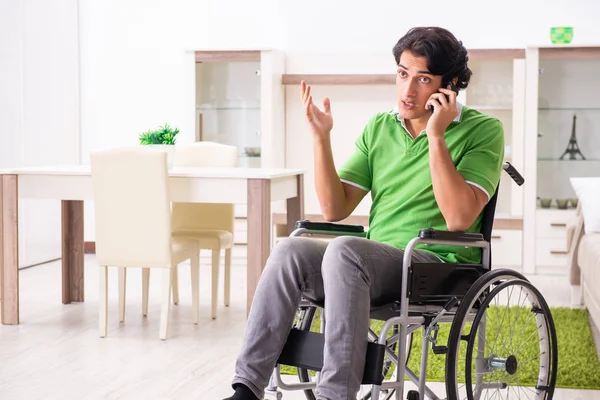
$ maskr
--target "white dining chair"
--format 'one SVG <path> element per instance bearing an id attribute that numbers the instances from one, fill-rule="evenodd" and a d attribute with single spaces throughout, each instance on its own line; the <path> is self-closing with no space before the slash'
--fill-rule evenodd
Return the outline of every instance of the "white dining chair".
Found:
<path id="1" fill-rule="evenodd" d="M 175 237 L 197 240 L 200 249 L 212 250 L 212 302 L 211 315 L 214 320 L 217 315 L 220 257 L 221 249 L 225 250 L 224 271 L 224 306 L 230 306 L 231 252 L 234 243 L 234 204 L 194 203 L 172 203 L 172 232 Z M 237 167 L 238 149 L 234 146 L 211 142 L 198 142 L 188 145 L 176 146 L 173 160 L 174 167 Z M 176 274 L 173 278 L 174 292 L 174 302 L 178 299 L 177 278 Z"/>
<path id="2" fill-rule="evenodd" d="M 171 214 L 168 184 L 167 157 L 166 152 L 142 147 L 92 151 L 91 156 L 91 167 L 95 220 L 96 257 L 100 272 L 99 313 L 99 332 L 101 337 L 107 337 L 108 277 L 108 266 L 120 267 L 119 308 L 119 319 L 124 322 L 125 312 L 125 284 L 126 268 L 142 268 L 143 283 L 142 314 L 146 317 L 148 308 L 148 289 L 150 268 L 163 268 L 162 301 L 159 332 L 159 339 L 166 339 L 170 304 L 172 271 L 183 261 L 190 259 L 192 274 L 197 279 L 192 279 L 193 322 L 198 324 L 199 292 L 198 281 L 199 261 L 199 247 L 197 241 L 171 235 Z"/>

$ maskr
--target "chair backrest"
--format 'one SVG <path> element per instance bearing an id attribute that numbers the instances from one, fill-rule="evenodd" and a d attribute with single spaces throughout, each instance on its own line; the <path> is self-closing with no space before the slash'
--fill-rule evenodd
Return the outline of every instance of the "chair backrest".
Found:
<path id="1" fill-rule="evenodd" d="M 237 167 L 238 149 L 236 146 L 227 145 L 219 143 L 206 141 L 201 141 L 190 144 L 174 146 L 174 166 L 201 167 Z"/>
<path id="2" fill-rule="evenodd" d="M 500 185 L 498 185 L 494 194 L 490 199 L 484 208 L 483 212 L 482 221 L 480 232 L 483 236 L 485 241 L 490 242 L 489 253 L 489 268 L 492 269 L 492 250 L 491 241 L 493 225 L 494 224 L 495 212 L 498 195 Z M 483 249 L 482 251 L 482 258 L 483 256 Z"/>
<path id="3" fill-rule="evenodd" d="M 193 203 L 173 203 L 172 212 L 172 231 L 188 231 L 212 229 L 234 232 L 234 204 Z M 228 167 L 235 168 L 237 164 L 238 151 L 237 147 L 213 142 L 199 142 L 189 145 L 175 145 L 174 166 L 185 167 Z"/>
<path id="4" fill-rule="evenodd" d="M 500 185 L 498 185 L 494 194 L 490 199 L 484 208 L 483 212 L 481 229 L 480 232 L 483 236 L 486 241 L 490 242 L 491 240 L 493 226 L 498 195 Z"/>
<path id="5" fill-rule="evenodd" d="M 124 148 L 96 151 L 91 152 L 91 167 L 95 218 L 96 254 L 99 265 L 133 267 L 169 267 L 171 260 L 171 219 L 168 186 L 167 157 L 166 152 L 141 147 L 135 148 Z"/>

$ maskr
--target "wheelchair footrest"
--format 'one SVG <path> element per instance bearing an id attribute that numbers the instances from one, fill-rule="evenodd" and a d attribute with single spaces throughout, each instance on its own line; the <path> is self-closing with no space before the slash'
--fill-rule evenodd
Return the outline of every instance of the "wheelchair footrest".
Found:
<path id="1" fill-rule="evenodd" d="M 320 333 L 295 329 L 291 329 L 290 333 L 278 360 L 277 363 L 281 365 L 286 365 L 316 371 L 321 371 L 323 367 L 324 341 L 324 335 Z M 385 346 L 377 343 L 368 342 L 365 366 L 362 380 L 362 384 L 381 384 L 383 380 L 383 366 L 385 351 Z"/>

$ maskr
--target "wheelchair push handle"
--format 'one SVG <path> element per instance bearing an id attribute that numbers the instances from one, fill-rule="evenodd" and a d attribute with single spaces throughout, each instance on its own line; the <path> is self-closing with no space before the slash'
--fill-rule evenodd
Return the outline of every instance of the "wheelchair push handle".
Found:
<path id="1" fill-rule="evenodd" d="M 523 185 L 524 181 L 523 177 L 515 167 L 509 162 L 504 161 L 502 168 L 511 176 L 511 177 L 519 186 Z"/>

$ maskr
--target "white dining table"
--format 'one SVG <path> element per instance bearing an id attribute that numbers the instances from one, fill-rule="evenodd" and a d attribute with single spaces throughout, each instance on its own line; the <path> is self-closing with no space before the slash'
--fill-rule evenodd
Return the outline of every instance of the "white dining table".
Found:
<path id="1" fill-rule="evenodd" d="M 0 170 L 0 291 L 2 324 L 9 325 L 19 324 L 19 224 L 18 199 L 61 199 L 62 231 L 62 303 L 84 302 L 84 201 L 93 201 L 92 181 L 90 167 L 85 165 L 35 167 Z M 169 169 L 169 194 L 172 202 L 230 203 L 247 205 L 247 297 L 246 310 L 249 311 L 257 284 L 271 249 L 271 202 L 285 199 L 289 233 L 293 230 L 295 222 L 303 218 L 304 213 L 303 196 L 303 170 L 294 169 L 240 168 L 200 168 L 174 167 Z"/>

